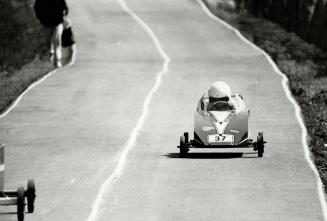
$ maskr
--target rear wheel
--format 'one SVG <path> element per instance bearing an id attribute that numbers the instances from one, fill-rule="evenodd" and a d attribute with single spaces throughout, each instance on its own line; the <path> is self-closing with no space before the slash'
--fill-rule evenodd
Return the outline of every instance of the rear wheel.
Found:
<path id="1" fill-rule="evenodd" d="M 24 220 L 25 210 L 25 191 L 23 187 L 19 187 L 17 191 L 17 213 L 18 221 L 22 221 Z"/>
<path id="2" fill-rule="evenodd" d="M 264 144 L 263 133 L 261 132 L 259 132 L 257 138 L 257 143 L 258 157 L 263 157 L 264 149 Z"/>
<path id="3" fill-rule="evenodd" d="M 180 151 L 180 155 L 181 159 L 183 156 L 184 158 L 187 153 L 187 149 L 185 141 L 185 137 L 183 136 L 181 136 L 180 139 L 180 148 L 179 146 Z"/>
<path id="4" fill-rule="evenodd" d="M 36 192 L 35 188 L 35 184 L 34 180 L 28 180 L 27 187 L 26 195 L 27 199 L 27 208 L 29 213 L 33 213 L 34 211 L 34 204 L 36 196 L 35 192 Z"/>

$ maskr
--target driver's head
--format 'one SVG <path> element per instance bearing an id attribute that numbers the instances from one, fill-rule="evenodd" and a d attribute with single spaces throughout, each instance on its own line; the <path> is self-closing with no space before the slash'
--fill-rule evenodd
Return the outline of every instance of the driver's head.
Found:
<path id="1" fill-rule="evenodd" d="M 219 101 L 229 101 L 231 98 L 231 92 L 230 88 L 225 82 L 221 81 L 218 81 L 213 83 L 208 91 L 209 101 L 209 102 L 213 103 Z"/>

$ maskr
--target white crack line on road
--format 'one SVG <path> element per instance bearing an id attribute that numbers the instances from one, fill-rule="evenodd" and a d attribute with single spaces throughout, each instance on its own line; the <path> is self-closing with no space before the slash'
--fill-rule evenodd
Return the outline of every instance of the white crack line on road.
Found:
<path id="1" fill-rule="evenodd" d="M 224 21 L 215 16 L 201 0 L 196 0 L 208 16 L 217 22 L 223 25 L 230 30 L 231 30 L 243 41 L 257 51 L 264 55 L 271 65 L 274 71 L 282 77 L 282 85 L 287 98 L 293 104 L 295 111 L 295 115 L 300 126 L 302 130 L 302 135 L 301 139 L 304 151 L 305 157 L 311 169 L 315 175 L 317 186 L 318 193 L 323 215 L 325 221 L 327 221 L 327 205 L 324 192 L 323 184 L 321 180 L 317 169 L 312 161 L 311 156 L 307 142 L 307 130 L 305 126 L 304 121 L 301 114 L 301 109 L 292 94 L 289 88 L 289 82 L 287 77 L 284 73 L 280 71 L 278 67 L 273 61 L 271 57 L 264 51 L 244 37 L 239 31 Z"/>
<path id="2" fill-rule="evenodd" d="M 128 154 L 136 144 L 139 133 L 141 131 L 149 111 L 149 107 L 151 100 L 153 96 L 156 92 L 161 84 L 163 75 L 168 72 L 168 67 L 170 59 L 163 49 L 159 40 L 149 26 L 128 7 L 124 0 L 116 0 L 121 6 L 136 22 L 140 24 L 142 28 L 146 31 L 151 38 L 159 52 L 161 56 L 164 60 L 163 67 L 161 71 L 157 73 L 155 83 L 146 97 L 144 101 L 142 113 L 138 120 L 136 125 L 133 129 L 128 139 L 125 147 L 122 151 L 120 155 L 119 160 L 113 172 L 105 181 L 101 186 L 100 189 L 92 206 L 92 210 L 87 220 L 88 221 L 96 221 L 98 217 L 100 212 L 101 206 L 104 202 L 104 197 L 109 191 L 112 187 L 114 183 L 121 175 L 124 168 L 126 164 Z"/>
<path id="3" fill-rule="evenodd" d="M 0 115 L 0 119 L 4 117 L 12 110 L 17 106 L 25 94 L 26 94 L 35 87 L 44 81 L 53 74 L 54 74 L 56 70 L 52 70 L 54 71 L 51 71 L 47 74 L 42 77 L 30 85 L 29 85 L 27 89 L 24 90 L 22 94 L 19 95 L 16 99 L 5 111 L 5 112 Z"/>

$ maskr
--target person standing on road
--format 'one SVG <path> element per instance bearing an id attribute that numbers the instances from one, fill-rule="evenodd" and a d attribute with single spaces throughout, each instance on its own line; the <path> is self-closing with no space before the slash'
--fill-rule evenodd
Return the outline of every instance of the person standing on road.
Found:
<path id="1" fill-rule="evenodd" d="M 54 63 L 56 67 L 62 67 L 61 57 L 62 59 L 61 46 L 61 36 L 63 31 L 63 27 L 64 17 L 68 15 L 68 9 L 67 4 L 65 0 L 35 0 L 34 7 L 35 13 L 40 22 L 48 31 L 48 36 L 49 36 L 47 40 L 50 47 L 50 52 L 51 58 L 54 54 Z"/>

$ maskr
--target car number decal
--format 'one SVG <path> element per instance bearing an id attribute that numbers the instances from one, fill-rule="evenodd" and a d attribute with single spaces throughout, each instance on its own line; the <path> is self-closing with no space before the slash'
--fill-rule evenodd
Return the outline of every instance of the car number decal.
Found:
<path id="1" fill-rule="evenodd" d="M 211 143 L 233 143 L 234 141 L 234 135 L 224 134 L 218 134 L 214 135 L 208 135 L 208 142 Z"/>

